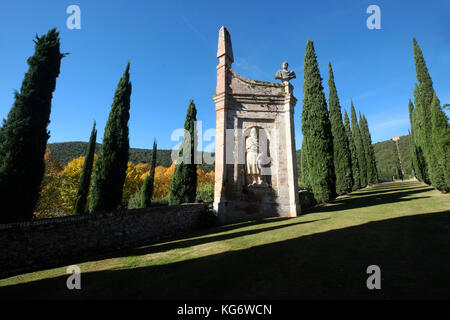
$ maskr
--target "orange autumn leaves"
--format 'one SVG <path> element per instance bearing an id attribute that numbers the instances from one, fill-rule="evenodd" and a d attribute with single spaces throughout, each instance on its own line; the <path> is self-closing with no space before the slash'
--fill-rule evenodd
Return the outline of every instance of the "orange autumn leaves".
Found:
<path id="1" fill-rule="evenodd" d="M 34 214 L 34 218 L 47 218 L 68 215 L 72 214 L 73 206 L 75 201 L 85 156 L 76 158 L 69 162 L 63 169 L 47 147 L 45 158 L 46 169 L 41 188 L 41 192 L 39 202 Z M 143 184 L 145 177 L 149 174 L 150 166 L 144 163 L 135 164 L 128 162 L 125 182 L 123 188 L 123 195 L 122 202 L 125 206 L 128 201 L 134 194 L 140 190 Z M 161 199 L 167 197 L 173 174 L 174 174 L 175 164 L 173 164 L 168 168 L 158 165 L 155 169 L 155 178 L 153 199 Z M 202 169 L 197 168 L 198 186 L 214 183 L 214 172 L 205 173 Z M 98 156 L 94 155 L 94 166 Z"/>

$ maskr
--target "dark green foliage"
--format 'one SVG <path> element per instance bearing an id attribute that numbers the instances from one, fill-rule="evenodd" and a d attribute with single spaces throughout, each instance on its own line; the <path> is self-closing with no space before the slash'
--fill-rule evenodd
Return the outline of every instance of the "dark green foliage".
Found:
<path id="1" fill-rule="evenodd" d="M 319 203 L 332 201 L 336 195 L 336 179 L 334 170 L 333 149 L 333 140 L 325 95 L 323 91 L 322 82 L 316 56 L 314 49 L 313 42 L 308 40 L 305 51 L 303 92 L 304 92 L 302 116 L 302 130 L 305 141 L 306 152 L 302 154 L 303 161 L 306 161 L 308 169 L 308 182 L 311 186 L 315 198 Z"/>
<path id="2" fill-rule="evenodd" d="M 418 45 L 417 41 L 413 37 L 413 49 L 416 72 L 416 76 L 419 83 L 415 85 L 414 92 L 414 102 L 415 106 L 414 113 L 414 133 L 415 143 L 418 150 L 418 156 L 424 168 L 425 174 L 423 181 L 428 184 L 431 184 L 429 164 L 430 159 L 432 142 L 431 141 L 431 105 L 434 93 L 433 85 L 423 55 L 422 51 Z"/>
<path id="3" fill-rule="evenodd" d="M 445 192 L 449 192 L 450 190 L 450 144 L 450 134 L 447 115 L 441 110 L 439 99 L 434 95 L 431 107 L 432 133 L 432 144 L 429 165 L 430 163 L 429 169 L 432 185 L 439 190 Z"/>
<path id="4" fill-rule="evenodd" d="M 52 153 L 61 165 L 64 166 L 73 159 L 85 154 L 88 144 L 85 142 L 65 142 L 61 143 L 52 143 L 48 145 Z M 150 165 L 152 160 L 152 149 L 147 149 L 129 148 L 129 161 L 135 165 L 139 163 L 146 163 Z M 171 156 L 172 150 L 157 150 L 156 166 L 170 167 L 172 161 Z M 205 172 L 214 171 L 214 164 L 206 164 L 204 161 L 199 167 Z M 101 148 L 101 144 L 97 143 L 95 148 L 97 155 Z M 214 154 L 212 153 L 202 152 L 210 157 Z"/>
<path id="5" fill-rule="evenodd" d="M 366 157 L 367 165 L 367 182 L 370 184 L 376 184 L 378 181 L 376 162 L 375 156 L 372 143 L 371 135 L 369 129 L 367 119 L 363 114 L 362 118 L 360 117 L 361 130 L 363 139 Z"/>
<path id="6" fill-rule="evenodd" d="M 150 207 L 154 188 L 154 182 L 156 163 L 157 148 L 156 139 L 154 141 L 152 155 L 152 160 L 149 175 L 145 178 L 142 189 L 141 198 L 141 208 L 146 208 Z"/>
<path id="7" fill-rule="evenodd" d="M 24 78 L 20 92 L 15 92 L 15 101 L 0 131 L 0 192 L 2 199 L 2 208 L 0 216 L 0 223 L 6 223 L 31 220 L 39 196 L 41 181 L 45 170 L 44 157 L 47 142 L 49 135 L 47 128 L 50 116 L 52 95 L 56 85 L 56 80 L 59 75 L 61 60 L 64 56 L 60 51 L 60 44 L 59 33 L 53 28 L 47 34 L 40 37 L 36 36 L 34 55 L 27 60 L 29 68 Z"/>
<path id="8" fill-rule="evenodd" d="M 351 124 L 353 140 L 354 140 L 357 153 L 360 172 L 360 179 L 361 187 L 364 188 L 367 184 L 367 165 L 365 153 L 362 136 L 361 135 L 359 126 L 357 121 L 356 112 L 352 101 L 351 104 Z"/>
<path id="9" fill-rule="evenodd" d="M 360 173 L 358 157 L 350 125 L 350 121 L 347 113 L 345 110 L 344 119 L 344 125 L 346 133 L 349 143 L 349 147 L 351 158 L 352 177 L 353 179 L 352 190 L 354 191 L 360 189 L 361 186 Z"/>
<path id="10" fill-rule="evenodd" d="M 425 164 L 423 159 L 423 155 L 421 154 L 421 150 L 416 144 L 414 125 L 415 121 L 414 120 L 414 106 L 411 100 L 409 100 L 409 113 L 411 129 L 410 134 L 410 146 L 411 164 L 414 171 L 415 177 L 420 181 L 424 182 L 426 177 L 427 177 Z"/>
<path id="11" fill-rule="evenodd" d="M 301 187 L 304 189 L 311 190 L 311 186 L 310 182 L 308 178 L 308 165 L 306 161 L 307 158 L 306 153 L 307 155 L 306 143 L 306 139 L 307 138 L 303 137 L 302 144 L 300 163 L 301 171 Z"/>
<path id="12" fill-rule="evenodd" d="M 299 150 L 296 150 L 296 158 L 297 172 L 299 180 L 300 181 L 299 185 L 301 184 L 302 174 L 301 161 L 302 163 L 301 153 L 301 149 L 297 149 Z"/>
<path id="13" fill-rule="evenodd" d="M 90 184 L 92 171 L 94 160 L 95 149 L 97 133 L 96 127 L 96 123 L 94 122 L 89 142 L 84 161 L 76 199 L 74 209 L 74 213 L 76 214 L 85 213 Z"/>
<path id="14" fill-rule="evenodd" d="M 336 192 L 339 194 L 344 194 L 352 191 L 353 181 L 351 163 L 351 157 L 348 139 L 345 130 L 342 118 L 341 108 L 335 84 L 331 63 L 329 63 L 329 78 L 328 82 L 329 90 L 329 96 L 328 100 L 329 110 L 329 116 L 333 139 L 333 145 L 334 155 L 333 155 L 336 178 Z"/>
<path id="15" fill-rule="evenodd" d="M 197 202 L 213 202 L 214 200 L 214 184 L 213 182 L 211 183 L 206 183 L 202 185 L 199 186 L 197 190 L 196 199 Z"/>
<path id="16" fill-rule="evenodd" d="M 109 116 L 105 129 L 102 146 L 95 166 L 93 179 L 91 189 L 91 195 L 89 209 L 92 212 L 96 211 L 113 210 L 117 208 L 121 203 L 122 195 L 122 190 L 126 175 L 129 150 L 128 125 L 131 93 L 132 89 L 129 72 L 130 63 L 128 63 L 123 75 L 120 80 L 117 87 Z"/>
<path id="17" fill-rule="evenodd" d="M 173 205 L 185 203 L 193 203 L 196 199 L 197 177 L 197 166 L 194 160 L 197 147 L 197 140 L 195 127 L 196 123 L 196 108 L 193 100 L 191 100 L 188 108 L 184 126 L 185 132 L 179 154 L 181 162 L 176 165 L 174 173 L 169 190 L 169 204 Z"/>
<path id="18" fill-rule="evenodd" d="M 448 120 L 445 114 L 440 107 L 440 103 L 436 96 L 431 78 L 428 71 L 423 54 L 416 40 L 413 38 L 413 44 L 414 58 L 418 83 L 414 88 L 415 107 L 413 113 L 413 123 L 414 139 L 417 150 L 419 165 L 421 164 L 426 168 L 425 173 L 424 182 L 430 183 L 439 190 L 446 192 L 450 187 L 446 181 L 446 176 L 448 176 L 447 167 L 445 163 L 446 156 L 444 148 L 436 146 L 442 146 L 442 139 L 445 139 L 448 124 Z M 436 126 L 433 131 L 433 115 Z M 436 139 L 435 134 L 441 137 Z M 441 143 L 436 141 L 441 139 Z"/>

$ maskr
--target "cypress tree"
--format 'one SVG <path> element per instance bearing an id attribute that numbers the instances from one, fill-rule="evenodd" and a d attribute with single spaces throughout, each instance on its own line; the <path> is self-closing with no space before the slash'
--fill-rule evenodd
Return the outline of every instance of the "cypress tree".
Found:
<path id="1" fill-rule="evenodd" d="M 344 124 L 346 132 L 347 137 L 349 142 L 349 146 L 351 157 L 352 173 L 353 181 L 353 185 L 352 190 L 354 191 L 360 189 L 361 186 L 360 173 L 358 158 L 358 153 L 357 155 L 356 147 L 354 142 L 352 133 L 350 125 L 350 121 L 347 113 L 345 110 L 344 119 Z"/>
<path id="2" fill-rule="evenodd" d="M 423 182 L 427 184 L 431 184 L 428 173 L 427 165 L 425 159 L 424 151 L 421 145 L 420 140 L 420 131 L 416 129 L 419 127 L 419 122 L 421 121 L 421 117 L 418 109 L 414 107 L 413 118 L 414 138 L 416 149 L 417 156 L 418 160 L 418 164 L 422 176 Z M 416 83 L 414 90 L 414 94 L 415 100 L 418 100 L 419 92 L 419 88 Z"/>
<path id="3" fill-rule="evenodd" d="M 150 171 L 148 176 L 145 178 L 142 190 L 141 199 L 141 208 L 146 208 L 150 207 L 152 197 L 154 188 L 154 183 L 155 171 L 156 163 L 157 147 L 156 138 L 154 141 L 152 154 L 152 158 Z"/>
<path id="4" fill-rule="evenodd" d="M 56 85 L 56 80 L 59 75 L 61 60 L 65 55 L 60 53 L 60 43 L 59 34 L 55 29 L 51 29 L 47 34 L 40 37 L 36 36 L 35 43 L 35 52 L 27 61 L 29 68 L 25 75 L 20 91 L 15 93 L 15 101 L 0 131 L 0 193 L 3 199 L 0 217 L 0 223 L 7 223 L 31 220 L 33 216 L 33 212 L 39 197 L 40 188 L 45 169 L 44 156 L 49 135 L 47 128 L 50 116 L 52 95 Z"/>
<path id="5" fill-rule="evenodd" d="M 364 114 L 362 117 L 364 136 L 366 141 L 365 145 L 367 145 L 367 155 L 368 177 L 368 183 L 372 184 L 376 184 L 378 181 L 378 176 L 375 155 L 370 132 L 367 120 Z"/>
<path id="6" fill-rule="evenodd" d="M 308 165 L 306 161 L 307 161 L 306 139 L 304 136 L 302 141 L 301 158 L 301 180 L 302 186 L 306 189 L 311 191 L 311 185 L 309 181 L 308 174 Z"/>
<path id="7" fill-rule="evenodd" d="M 450 192 L 450 134 L 448 122 L 448 118 L 442 110 L 440 106 L 440 102 L 436 95 L 434 95 L 431 107 L 432 137 L 432 145 L 430 159 L 430 175 L 431 181 L 434 187 L 441 191 L 446 192 Z"/>
<path id="8" fill-rule="evenodd" d="M 434 92 L 432 80 L 429 74 L 423 54 L 415 38 L 413 38 L 413 50 L 416 72 L 418 83 L 415 87 L 414 92 L 414 100 L 415 108 L 414 113 L 416 141 L 418 148 L 420 157 L 422 152 L 423 160 L 423 164 L 425 167 L 426 175 L 424 178 L 424 182 L 430 184 L 431 182 L 429 162 L 431 159 L 432 135 L 431 120 L 431 104 L 434 96 Z"/>
<path id="9" fill-rule="evenodd" d="M 196 120 L 196 108 L 193 100 L 191 100 L 188 108 L 184 126 L 185 132 L 179 153 L 179 157 L 182 161 L 176 164 L 174 173 L 169 190 L 169 204 L 174 205 L 184 203 L 194 203 L 196 198 L 197 176 L 197 166 L 195 163 L 195 154 L 197 145 L 196 128 L 195 130 Z"/>
<path id="10" fill-rule="evenodd" d="M 93 167 L 96 142 L 97 133 L 95 120 L 94 123 L 88 145 L 82 169 L 82 172 L 75 202 L 74 211 L 75 215 L 76 214 L 86 213 L 86 207 L 89 189 L 91 178 L 92 169 Z"/>
<path id="11" fill-rule="evenodd" d="M 328 202 L 333 200 L 336 195 L 336 180 L 334 168 L 333 153 L 333 140 L 325 96 L 322 85 L 322 80 L 318 66 L 317 59 L 312 41 L 308 40 L 305 52 L 303 93 L 304 92 L 302 116 L 302 130 L 306 145 L 306 162 L 308 166 L 308 181 L 311 185 L 314 196 L 317 202 Z"/>
<path id="12" fill-rule="evenodd" d="M 342 117 L 341 108 L 335 84 L 333 71 L 332 68 L 331 63 L 328 64 L 329 72 L 329 78 L 328 82 L 329 90 L 329 115 L 333 139 L 333 147 L 334 153 L 333 155 L 336 179 L 336 192 L 339 194 L 343 194 L 351 192 L 353 183 L 351 164 L 351 158 L 348 139 L 346 135 Z"/>
<path id="13" fill-rule="evenodd" d="M 422 163 L 419 159 L 419 151 L 416 143 L 414 125 L 414 106 L 411 100 L 409 100 L 409 113 L 410 123 L 411 129 L 409 133 L 410 135 L 410 151 L 413 171 L 415 176 L 418 180 L 423 182 L 424 180 L 425 172 L 425 168 Z"/>
<path id="14" fill-rule="evenodd" d="M 363 142 L 360 131 L 353 102 L 351 102 L 351 123 L 353 139 L 354 140 L 357 153 L 360 172 L 360 177 L 361 187 L 364 188 L 367 184 L 367 165 L 364 148 Z"/>
<path id="15" fill-rule="evenodd" d="M 101 148 L 94 170 L 94 174 L 91 189 L 91 196 L 89 206 L 91 212 L 97 211 L 112 210 L 116 209 L 121 203 L 123 185 L 125 180 L 129 153 L 128 121 L 129 119 L 130 99 L 132 88 L 129 72 L 130 64 L 128 61 L 125 71 L 118 84 L 115 94 L 108 120 L 106 125 Z"/>
<path id="16" fill-rule="evenodd" d="M 365 130 L 364 125 L 360 111 L 358 111 L 359 117 L 359 126 L 363 150 L 366 161 L 366 181 L 369 185 L 370 169 L 369 152 L 367 143 L 367 139 Z"/>

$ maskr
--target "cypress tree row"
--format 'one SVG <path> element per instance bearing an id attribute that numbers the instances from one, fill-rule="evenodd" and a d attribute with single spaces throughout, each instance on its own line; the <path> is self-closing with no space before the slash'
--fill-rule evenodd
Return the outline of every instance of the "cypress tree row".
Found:
<path id="1" fill-rule="evenodd" d="M 352 190 L 354 191 L 360 189 L 361 185 L 360 171 L 359 166 L 358 156 L 351 129 L 350 125 L 350 121 L 347 113 L 345 110 L 344 119 L 344 124 L 347 137 L 349 142 L 349 146 L 351 157 L 351 164 L 353 181 L 353 185 Z"/>
<path id="2" fill-rule="evenodd" d="M 94 123 L 88 145 L 82 169 L 82 172 L 77 193 L 74 209 L 75 214 L 85 213 L 89 189 L 91 178 L 92 169 L 93 167 L 95 150 L 97 133 L 95 120 Z"/>
<path id="3" fill-rule="evenodd" d="M 363 142 L 360 131 L 353 102 L 351 102 L 351 123 L 353 140 L 354 140 L 357 153 L 360 172 L 360 178 L 361 188 L 367 187 L 367 164 L 366 159 Z"/>
<path id="4" fill-rule="evenodd" d="M 329 90 L 329 99 L 328 103 L 329 107 L 329 115 L 333 139 L 333 145 L 334 155 L 333 153 L 336 181 L 336 190 L 337 194 L 344 194 L 352 191 L 353 183 L 351 164 L 351 158 L 348 139 L 345 130 L 342 118 L 341 108 L 335 84 L 333 71 L 332 68 L 331 63 L 328 64 L 329 74 L 329 78 L 328 82 Z"/>
<path id="5" fill-rule="evenodd" d="M 91 189 L 91 196 L 89 206 L 90 212 L 116 209 L 121 204 L 123 184 L 125 180 L 129 153 L 128 121 L 129 119 L 130 99 L 132 88 L 129 72 L 130 64 L 128 61 L 125 71 L 118 84 L 107 123 L 105 129 L 102 145 L 94 170 L 94 174 Z"/>
<path id="6" fill-rule="evenodd" d="M 157 147 L 156 138 L 154 141 L 152 154 L 152 158 L 150 171 L 148 176 L 145 178 L 144 183 L 142 188 L 141 199 L 141 208 L 149 208 L 151 204 L 152 194 L 153 196 L 154 184 L 155 171 L 156 163 Z"/>
<path id="7" fill-rule="evenodd" d="M 179 157 L 182 159 L 181 163 L 177 163 L 169 190 L 169 204 L 174 205 L 184 203 L 194 203 L 196 198 L 197 176 L 197 166 L 195 163 L 195 155 L 197 144 L 197 140 L 195 127 L 196 123 L 196 108 L 193 100 L 191 100 L 187 112 L 185 123 L 184 125 L 185 133 L 179 153 Z M 188 154 L 183 153 L 188 151 Z"/>
<path id="8" fill-rule="evenodd" d="M 44 156 L 49 135 L 47 128 L 50 116 L 52 95 L 56 85 L 56 80 L 59 75 L 61 60 L 64 56 L 60 51 L 60 43 L 59 34 L 55 29 L 51 29 L 47 34 L 40 37 L 36 36 L 34 55 L 27 60 L 29 68 L 25 75 L 20 91 L 15 93 L 15 101 L 0 131 L 0 193 L 3 200 L 0 218 L 0 223 L 7 223 L 31 220 L 39 195 L 41 182 L 45 171 Z"/>
<path id="9" fill-rule="evenodd" d="M 318 66 L 317 59 L 312 41 L 308 40 L 305 52 L 303 93 L 304 92 L 302 116 L 302 128 L 303 136 L 305 140 L 307 153 L 301 155 L 305 156 L 308 169 L 308 181 L 311 185 L 314 196 L 317 202 L 328 202 L 333 200 L 336 196 L 336 179 L 334 170 L 333 149 L 333 140 L 327 106 L 321 81 L 322 80 Z"/>
<path id="10" fill-rule="evenodd" d="M 364 135 L 366 141 L 365 145 L 367 145 L 367 155 L 366 160 L 367 158 L 368 174 L 368 183 L 372 184 L 376 184 L 378 181 L 378 175 L 375 155 L 370 132 L 368 125 L 367 119 L 366 118 L 363 114 L 362 119 Z"/>

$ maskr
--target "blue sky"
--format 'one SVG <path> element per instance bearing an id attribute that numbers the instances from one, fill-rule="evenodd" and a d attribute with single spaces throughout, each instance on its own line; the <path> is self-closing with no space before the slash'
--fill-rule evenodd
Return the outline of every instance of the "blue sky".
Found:
<path id="1" fill-rule="evenodd" d="M 61 31 L 61 51 L 72 53 L 63 60 L 52 104 L 49 142 L 88 141 L 93 121 L 97 121 L 100 143 L 116 86 L 128 60 L 131 60 L 131 80 L 134 88 L 131 99 L 130 142 L 132 147 L 151 148 L 155 136 L 158 141 L 158 148 L 169 149 L 178 143 L 170 140 L 172 131 L 183 126 L 186 110 L 190 99 L 194 99 L 204 129 L 215 128 L 215 112 L 212 98 L 216 84 L 216 55 L 218 31 L 223 24 L 227 27 L 231 35 L 235 60 L 233 67 L 242 76 L 256 80 L 273 81 L 273 76 L 285 59 L 298 76 L 292 82 L 298 102 L 295 113 L 296 147 L 301 147 L 301 120 L 304 50 L 307 39 L 313 40 L 318 58 L 326 96 L 328 96 L 327 65 L 329 60 L 333 65 L 338 92 L 342 107 L 349 111 L 351 97 L 356 108 L 366 115 L 374 142 L 383 141 L 397 135 L 406 135 L 409 129 L 408 104 L 416 81 L 412 50 L 412 36 L 416 37 L 422 49 L 438 95 L 442 103 L 450 103 L 450 32 L 448 21 L 450 14 L 450 1 L 413 1 L 249 1 L 168 1 L 120 0 L 99 1 L 35 1 L 10 0 L 2 2 L 0 14 L 1 71 L 0 80 L 0 117 L 5 119 L 13 103 L 13 91 L 20 88 L 27 67 L 26 59 L 34 53 L 33 35 L 45 33 L 54 26 Z M 381 30 L 370 30 L 366 27 L 367 7 L 376 3 L 381 9 Z M 66 8 L 74 3 L 81 8 L 81 30 L 68 30 Z"/>

